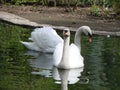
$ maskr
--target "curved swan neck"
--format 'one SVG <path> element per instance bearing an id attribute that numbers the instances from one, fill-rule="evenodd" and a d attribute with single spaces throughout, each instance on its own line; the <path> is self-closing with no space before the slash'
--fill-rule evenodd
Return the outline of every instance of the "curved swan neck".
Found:
<path id="1" fill-rule="evenodd" d="M 76 32 L 74 41 L 75 45 L 79 48 L 80 51 L 81 49 L 81 42 L 80 44 L 81 40 L 80 37 L 82 32 L 83 34 L 84 32 L 84 34 L 89 36 L 90 38 L 92 34 L 92 32 L 89 26 L 82 26 L 79 28 L 78 29 Z"/>
<path id="2" fill-rule="evenodd" d="M 81 49 L 81 45 L 80 41 L 81 43 L 81 38 L 80 38 L 82 31 L 80 27 L 76 32 L 75 35 L 74 41 L 75 45 L 79 48 L 80 51 Z"/>
<path id="3" fill-rule="evenodd" d="M 63 49 L 62 58 L 60 64 L 57 66 L 60 68 L 67 69 L 69 66 L 68 62 L 69 64 L 68 60 L 69 62 L 69 56 L 68 58 L 69 54 L 69 46 L 70 40 L 70 36 L 66 37 L 64 39 Z"/>

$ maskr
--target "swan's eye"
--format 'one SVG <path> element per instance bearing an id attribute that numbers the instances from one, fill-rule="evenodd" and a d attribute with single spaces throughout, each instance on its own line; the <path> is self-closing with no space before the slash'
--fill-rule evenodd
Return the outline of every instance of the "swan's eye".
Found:
<path id="1" fill-rule="evenodd" d="M 64 32 L 67 33 L 69 31 L 65 30 Z"/>

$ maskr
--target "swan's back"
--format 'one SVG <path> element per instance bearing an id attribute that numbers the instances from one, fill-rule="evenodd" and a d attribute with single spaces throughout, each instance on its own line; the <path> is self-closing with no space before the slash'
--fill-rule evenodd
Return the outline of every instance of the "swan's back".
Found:
<path id="1" fill-rule="evenodd" d="M 58 43 L 63 42 L 62 38 L 57 34 L 55 30 L 50 27 L 44 27 L 42 28 L 36 28 L 31 34 L 31 39 L 35 42 L 37 46 L 39 46 L 40 49 L 44 52 L 53 52 L 55 47 Z"/>

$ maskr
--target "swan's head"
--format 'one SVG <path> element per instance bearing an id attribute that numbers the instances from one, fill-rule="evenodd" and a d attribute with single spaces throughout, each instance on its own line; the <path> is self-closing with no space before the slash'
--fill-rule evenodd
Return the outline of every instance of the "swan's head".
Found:
<path id="1" fill-rule="evenodd" d="M 70 35 L 70 30 L 67 28 L 63 30 L 63 37 L 69 37 Z"/>
<path id="2" fill-rule="evenodd" d="M 91 42 L 92 42 L 92 31 L 89 26 L 81 26 L 79 29 L 86 35 L 88 36 L 88 41 Z"/>

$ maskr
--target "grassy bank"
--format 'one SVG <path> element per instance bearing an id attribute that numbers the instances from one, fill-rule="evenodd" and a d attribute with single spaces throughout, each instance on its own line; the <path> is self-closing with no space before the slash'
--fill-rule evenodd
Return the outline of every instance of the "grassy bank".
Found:
<path id="1" fill-rule="evenodd" d="M 38 6 L 47 6 L 51 7 L 50 6 L 54 7 L 58 6 L 56 7 L 60 6 L 64 7 L 66 12 L 73 12 L 77 10 L 77 7 L 82 7 L 80 8 L 86 7 L 90 7 L 90 13 L 89 15 L 97 17 L 111 18 L 115 18 L 120 19 L 120 1 L 118 0 L 0 0 L 0 3 L 6 5 L 18 5 L 22 6 L 31 5 L 35 7 Z"/>

